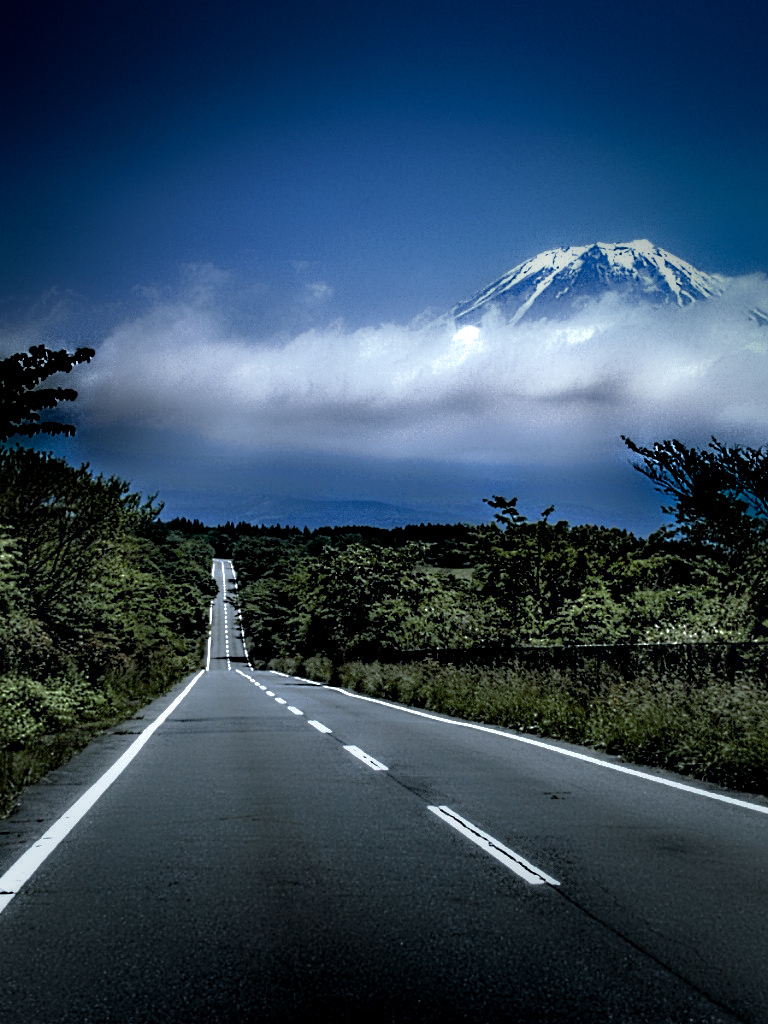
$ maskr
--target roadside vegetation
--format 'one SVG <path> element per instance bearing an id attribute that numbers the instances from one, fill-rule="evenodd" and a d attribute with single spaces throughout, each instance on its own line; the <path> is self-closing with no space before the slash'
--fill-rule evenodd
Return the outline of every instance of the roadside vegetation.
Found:
<path id="1" fill-rule="evenodd" d="M 50 455 L 17 448 L 0 452 L 0 812 L 7 812 L 20 786 L 39 776 L 108 725 L 124 718 L 200 664 L 208 623 L 208 604 L 217 590 L 210 573 L 212 549 L 205 537 L 186 538 L 157 521 L 159 507 L 131 492 L 119 479 L 95 476 L 85 467 L 75 468 Z"/>
<path id="2" fill-rule="evenodd" d="M 619 530 L 554 521 L 551 507 L 531 522 L 518 511 L 516 499 L 493 496 L 494 523 L 476 526 L 415 526 L 392 530 L 230 527 L 247 643 L 254 662 L 408 704 L 589 745 L 643 763 L 665 767 L 738 788 L 768 792 L 768 690 L 765 683 L 768 618 L 766 503 L 768 453 L 713 444 L 701 452 L 669 441 L 644 450 L 627 441 L 639 468 L 672 503 L 667 509 L 675 523 L 644 539 Z"/>
<path id="3" fill-rule="evenodd" d="M 213 550 L 206 536 L 185 537 L 158 520 L 162 506 L 131 492 L 129 485 L 119 479 L 93 475 L 87 466 L 75 468 L 49 454 L 15 446 L 0 449 L 0 815 L 13 808 L 19 789 L 68 757 L 106 727 L 125 718 L 200 664 L 208 625 L 208 604 L 217 590 L 209 572 Z M 0 430 L 5 439 L 16 434 L 72 433 L 71 425 L 40 421 L 39 411 L 76 396 L 69 388 L 25 392 L 46 377 L 94 354 L 82 349 L 72 357 L 38 348 L 25 360 L 21 355 L 2 362 L 1 391 L 17 394 L 18 400 L 4 405 Z"/>

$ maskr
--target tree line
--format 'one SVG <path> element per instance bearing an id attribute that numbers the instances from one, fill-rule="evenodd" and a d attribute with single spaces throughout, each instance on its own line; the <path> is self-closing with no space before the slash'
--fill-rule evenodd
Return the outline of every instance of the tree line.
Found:
<path id="1" fill-rule="evenodd" d="M 494 513 L 493 523 L 470 526 L 421 525 L 397 530 L 343 528 L 309 531 L 231 526 L 230 540 L 240 582 L 242 614 L 252 654 L 265 664 L 276 657 L 325 658 L 334 663 L 382 652 L 501 649 L 522 645 L 685 643 L 760 640 L 768 633 L 768 577 L 766 573 L 768 494 L 768 454 L 764 449 L 727 448 L 715 440 L 700 451 L 670 440 L 645 449 L 625 438 L 638 460 L 634 465 L 672 502 L 663 508 L 674 521 L 644 539 L 620 529 L 553 521 L 553 506 L 531 521 L 518 510 L 517 499 L 497 495 L 485 500 Z"/>

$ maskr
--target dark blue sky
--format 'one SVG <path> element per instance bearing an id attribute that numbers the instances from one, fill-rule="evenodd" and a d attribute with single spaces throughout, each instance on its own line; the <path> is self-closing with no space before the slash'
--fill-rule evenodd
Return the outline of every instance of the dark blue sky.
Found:
<path id="1" fill-rule="evenodd" d="M 737 273 L 768 269 L 768 166 L 768 112 L 764 50 L 768 13 L 759 2 L 682 4 L 418 2 L 373 4 L 271 2 L 29 2 L 14 10 L 3 30 L 2 289 L 34 296 L 55 284 L 96 300 L 123 300 L 128 289 L 173 278 L 180 263 L 212 261 L 267 282 L 285 266 L 304 260 L 333 285 L 339 312 L 366 322 L 411 317 L 427 306 L 448 306 L 519 261 L 554 245 L 648 237 L 707 270 Z"/>
<path id="2" fill-rule="evenodd" d="M 0 210 L 0 312 L 6 349 L 29 339 L 100 345 L 127 319 L 148 329 L 148 317 L 196 301 L 231 339 L 280 339 L 341 322 L 348 333 L 386 322 L 405 324 L 427 308 L 442 311 L 538 251 L 556 246 L 647 237 L 707 271 L 739 275 L 768 272 L 768 94 L 764 51 L 768 10 L 762 2 L 624 3 L 410 2 L 401 3 L 211 2 L 27 2 L 4 15 L 0 69 L 3 93 Z M 84 421 L 80 438 L 110 458 L 111 434 Z M 156 482 L 136 455 L 132 477 Z M 178 445 L 169 451 L 167 466 L 184 459 Z M 312 451 L 312 430 L 302 450 Z"/>

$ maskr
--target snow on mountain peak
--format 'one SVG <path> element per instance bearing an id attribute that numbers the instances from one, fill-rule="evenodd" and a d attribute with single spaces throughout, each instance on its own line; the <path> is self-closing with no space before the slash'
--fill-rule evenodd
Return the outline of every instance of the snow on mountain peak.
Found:
<path id="1" fill-rule="evenodd" d="M 704 273 L 645 238 L 623 243 L 596 242 L 591 245 L 572 246 L 545 251 L 513 268 L 496 281 L 453 309 L 452 314 L 457 325 L 477 323 L 491 307 L 499 308 L 514 325 L 524 317 L 560 319 L 587 302 L 612 293 L 637 302 L 683 306 L 721 294 L 726 281 L 725 277 Z"/>

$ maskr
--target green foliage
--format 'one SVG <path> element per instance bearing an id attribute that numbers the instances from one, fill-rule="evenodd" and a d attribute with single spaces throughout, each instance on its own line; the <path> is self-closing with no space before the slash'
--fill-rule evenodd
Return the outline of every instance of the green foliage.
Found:
<path id="1" fill-rule="evenodd" d="M 46 690 L 42 683 L 23 676 L 3 679 L 0 688 L 0 743 L 4 747 L 17 747 L 25 745 L 36 735 L 44 731 L 47 714 Z"/>
<path id="2" fill-rule="evenodd" d="M 79 673 L 94 682 L 113 666 L 136 657 L 138 652 L 159 648 L 171 650 L 185 663 L 194 656 L 207 624 L 207 605 L 215 586 L 210 577 L 210 546 L 166 532 L 157 519 L 159 508 L 132 492 L 122 480 L 93 475 L 85 465 L 77 469 L 50 455 L 18 448 L 0 452 L 0 521 L 4 528 L 0 547 L 0 669 L 29 672 L 42 676 L 61 671 Z"/>
<path id="3" fill-rule="evenodd" d="M 677 539 L 664 529 L 644 540 L 622 530 L 551 521 L 552 507 L 531 523 L 518 511 L 517 500 L 496 496 L 487 503 L 496 510 L 496 522 L 487 525 L 432 528 L 426 525 L 412 531 L 369 531 L 359 528 L 242 536 L 235 548 L 244 623 L 251 653 L 265 663 L 274 657 L 324 655 L 337 662 L 380 652 L 506 649 L 514 645 L 681 643 L 748 640 L 768 631 L 768 563 L 762 547 L 754 546 L 754 556 L 733 564 L 720 551 L 689 538 Z"/>
<path id="4" fill-rule="evenodd" d="M 86 465 L 76 468 L 51 455 L 17 447 L 0 449 L 0 804 L 7 808 L 10 794 L 36 763 L 38 771 L 51 766 L 46 757 L 17 758 L 17 752 L 43 750 L 49 737 L 71 732 L 83 736 L 92 724 L 118 717 L 144 698 L 155 695 L 198 663 L 207 629 L 207 607 L 217 589 L 210 576 L 211 547 L 204 537 L 174 533 L 157 521 L 161 506 L 130 491 L 129 485 L 115 477 L 94 476 Z M 74 354 L 37 347 L 0 361 L 0 442 L 17 435 L 74 433 L 72 425 L 41 420 L 41 412 L 77 397 L 73 389 L 39 387 L 49 376 L 66 372 L 95 355 L 92 349 L 80 348 Z M 68 742 L 50 750 L 74 749 Z M 19 773 L 13 766 L 29 762 Z"/>
<path id="5" fill-rule="evenodd" d="M 333 677 L 333 662 L 327 657 L 320 655 L 313 655 L 304 661 L 302 667 L 302 673 L 309 679 L 324 683 L 330 683 Z"/>
<path id="6" fill-rule="evenodd" d="M 263 662 L 279 656 L 319 654 L 337 661 L 354 654 L 380 649 L 397 650 L 465 648 L 499 642 L 504 635 L 505 619 L 496 603 L 483 597 L 468 580 L 423 572 L 423 545 L 411 544 L 393 548 L 366 545 L 347 539 L 338 547 L 323 535 L 300 540 L 269 538 L 243 541 L 234 551 L 239 580 L 240 603 L 248 642 L 253 656 Z"/>
<path id="7" fill-rule="evenodd" d="M 28 745 L 31 739 L 43 733 L 58 732 L 84 722 L 97 720 L 105 716 L 108 710 L 108 701 L 104 694 L 94 690 L 82 680 L 59 679 L 42 682 L 26 676 L 0 676 L 0 748 L 18 748 Z"/>
<path id="8" fill-rule="evenodd" d="M 413 569 L 413 558 L 405 552 L 374 548 L 354 543 L 341 549 L 326 549 L 316 558 L 303 564 L 292 576 L 295 582 L 304 584 L 297 608 L 295 639 L 299 650 L 318 652 L 337 659 L 348 652 L 377 646 L 394 647 L 403 639 L 403 623 L 412 619 L 421 597 L 418 576 Z"/>
<path id="9" fill-rule="evenodd" d="M 509 667 L 458 666 L 430 661 L 400 664 L 375 663 L 369 664 L 359 661 L 342 665 L 339 671 L 339 681 L 341 685 L 359 692 L 438 712 L 530 732 L 540 732 L 563 739 L 578 739 L 583 733 L 584 710 L 580 701 L 558 680 L 541 673 L 524 673 Z"/>
<path id="10" fill-rule="evenodd" d="M 408 531 L 329 530 L 241 535 L 233 553 L 240 581 L 241 607 L 252 657 L 277 668 L 420 707 L 595 746 L 643 763 L 655 764 L 726 784 L 768 791 L 768 698 L 758 669 L 729 669 L 726 644 L 758 639 L 768 627 L 768 558 L 756 508 L 721 511 L 719 525 L 708 532 L 702 524 L 676 533 L 665 528 L 644 539 L 621 530 L 551 521 L 551 507 L 531 522 L 517 509 L 517 500 L 496 496 L 487 502 L 496 512 L 495 522 L 484 526 L 421 527 Z M 750 538 L 728 548 L 724 522 L 741 522 L 748 515 Z M 691 653 L 690 660 L 642 662 L 642 651 Z M 521 650 L 541 658 L 541 664 L 514 654 Z M 563 661 L 546 663 L 561 646 Z M 760 653 L 762 645 L 745 643 L 744 650 Z"/>
<path id="11" fill-rule="evenodd" d="M 210 575 L 212 549 L 205 538 L 174 533 L 156 519 L 160 508 L 130 492 L 128 485 L 118 479 L 94 476 L 85 465 L 77 469 L 49 455 L 18 448 L 0 452 L 0 762 L 0 805 L 8 807 L 9 795 L 33 769 L 10 769 L 8 759 L 21 764 L 17 751 L 49 748 L 50 756 L 75 750 L 79 742 L 49 745 L 49 737 L 72 733 L 86 739 L 92 724 L 114 720 L 157 694 L 199 664 L 208 624 L 208 606 L 217 589 Z M 52 767 L 49 759 L 30 754 L 35 773 Z"/>

